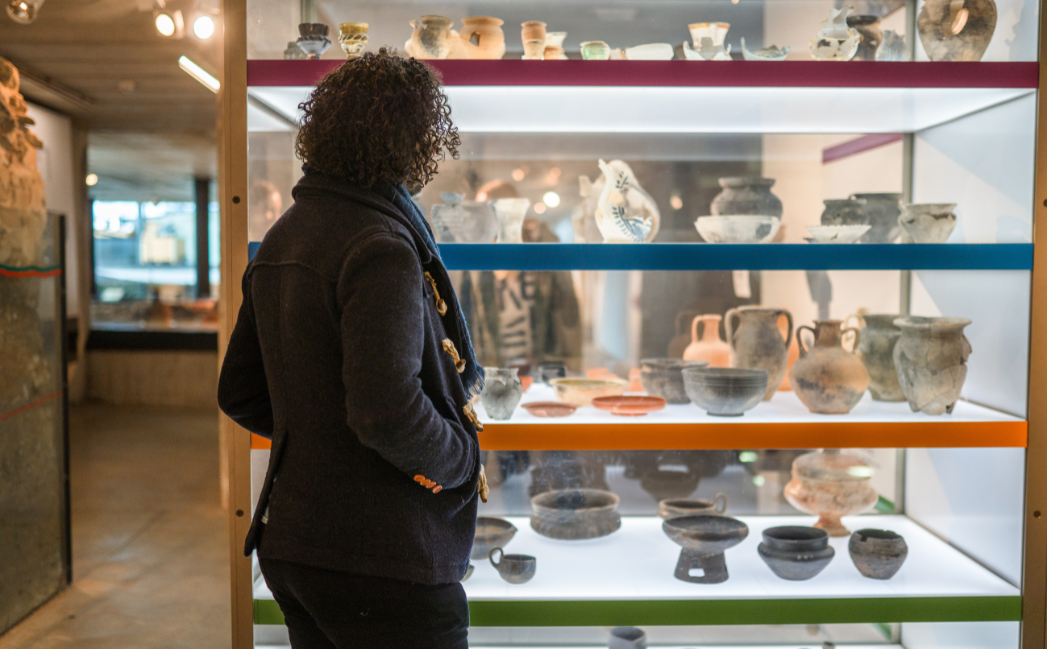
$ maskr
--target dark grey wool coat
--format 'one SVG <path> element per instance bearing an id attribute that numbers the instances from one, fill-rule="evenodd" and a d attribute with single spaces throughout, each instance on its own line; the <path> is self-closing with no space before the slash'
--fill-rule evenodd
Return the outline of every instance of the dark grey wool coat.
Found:
<path id="1" fill-rule="evenodd" d="M 219 383 L 219 403 L 223 411 L 244 428 L 273 440 L 269 466 L 244 551 L 254 550 L 267 506 L 268 518 L 258 556 L 358 574 L 428 584 L 458 582 L 467 569 L 476 520 L 479 449 L 475 427 L 465 413 L 468 401 L 451 353 L 444 348 L 445 332 L 434 291 L 423 273 L 432 256 L 391 202 L 391 190 L 366 190 L 309 171 L 293 190 L 295 202 L 266 236 L 243 278 L 243 303 L 224 360 Z M 444 487 L 436 495 L 413 480 L 420 474 Z"/>

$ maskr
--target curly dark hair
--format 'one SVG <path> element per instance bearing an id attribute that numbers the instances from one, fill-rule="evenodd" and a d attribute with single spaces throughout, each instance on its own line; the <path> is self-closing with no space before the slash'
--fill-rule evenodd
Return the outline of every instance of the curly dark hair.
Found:
<path id="1" fill-rule="evenodd" d="M 324 77 L 307 100 L 299 106 L 304 114 L 295 145 L 296 153 L 306 165 L 321 172 L 370 188 L 379 181 L 391 184 L 403 183 L 416 188 L 429 182 L 448 153 L 458 160 L 459 135 L 450 118 L 451 111 L 437 72 L 417 59 L 399 57 L 395 51 L 382 48 L 376 53 L 368 53 L 347 62 Z"/>

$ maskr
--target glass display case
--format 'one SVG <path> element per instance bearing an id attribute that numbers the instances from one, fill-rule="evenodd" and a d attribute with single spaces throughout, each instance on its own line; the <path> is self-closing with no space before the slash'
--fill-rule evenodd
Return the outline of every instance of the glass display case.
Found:
<path id="1" fill-rule="evenodd" d="M 319 79 L 352 56 L 387 45 L 428 61 L 442 76 L 462 142 L 459 159 L 442 161 L 438 176 L 414 197 L 435 230 L 493 389 L 479 398 L 483 460 L 492 488 L 480 522 L 467 589 L 474 647 L 607 647 L 612 627 L 641 627 L 649 647 L 778 646 L 1029 648 L 1044 646 L 1047 487 L 1034 479 L 1045 463 L 1042 395 L 1043 316 L 1034 309 L 1047 279 L 1034 278 L 1033 216 L 1047 193 L 1039 172 L 1039 4 L 1028 0 L 602 2 L 429 2 L 240 0 L 227 3 L 223 150 L 223 325 L 228 333 L 237 315 L 239 281 L 251 252 L 290 198 L 301 169 L 293 148 L 299 106 Z M 234 646 L 280 641 L 281 612 L 249 563 L 234 566 Z M 248 441 L 229 425 L 234 558 L 267 462 L 264 440 Z M 534 578 L 513 584 L 496 548 L 536 558 Z"/>

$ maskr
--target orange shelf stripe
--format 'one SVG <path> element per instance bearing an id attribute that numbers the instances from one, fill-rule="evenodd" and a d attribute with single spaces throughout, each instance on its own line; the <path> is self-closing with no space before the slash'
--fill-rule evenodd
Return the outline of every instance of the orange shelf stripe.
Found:
<path id="1" fill-rule="evenodd" d="M 1027 447 L 1028 426 L 1026 421 L 978 422 L 957 422 L 945 420 L 932 422 L 777 423 L 746 424 L 742 423 L 662 424 L 505 424 L 487 423 L 479 437 L 483 450 L 700 450 L 841 448 L 974 448 Z M 270 441 L 252 434 L 252 449 L 269 449 Z"/>

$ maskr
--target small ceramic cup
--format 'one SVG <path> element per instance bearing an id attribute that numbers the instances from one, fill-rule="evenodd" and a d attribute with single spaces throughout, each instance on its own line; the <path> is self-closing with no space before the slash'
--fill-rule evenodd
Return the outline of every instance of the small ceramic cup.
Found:
<path id="1" fill-rule="evenodd" d="M 523 59 L 528 60 L 543 60 L 545 48 L 544 40 L 533 39 L 523 41 L 524 52 Z"/>
<path id="2" fill-rule="evenodd" d="M 509 583 L 516 584 L 522 584 L 528 582 L 536 575 L 536 558 L 530 555 L 516 554 L 504 554 L 502 548 L 497 547 L 492 549 L 489 555 L 489 560 L 498 572 L 502 579 Z M 494 559 L 496 552 L 499 557 L 498 563 Z"/>
<path id="3" fill-rule="evenodd" d="M 563 47 L 553 46 L 546 46 L 544 50 L 543 55 L 544 60 L 559 60 L 563 56 L 564 52 Z"/>
<path id="4" fill-rule="evenodd" d="M 611 50 L 608 44 L 603 41 L 589 41 L 581 43 L 581 52 L 583 60 L 607 60 L 610 58 Z"/>

